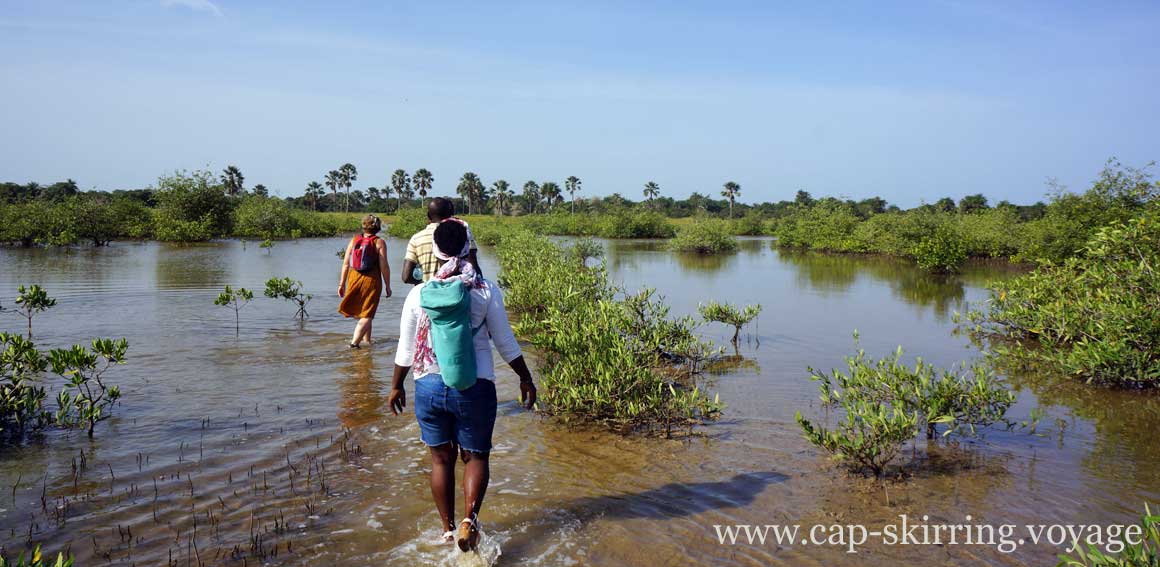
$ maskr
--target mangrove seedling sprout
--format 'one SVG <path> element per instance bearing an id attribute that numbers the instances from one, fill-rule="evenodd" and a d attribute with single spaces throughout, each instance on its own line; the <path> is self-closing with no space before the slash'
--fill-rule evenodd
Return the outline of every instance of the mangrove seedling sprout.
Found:
<path id="1" fill-rule="evenodd" d="M 215 299 L 215 305 L 229 307 L 233 308 L 235 315 L 235 327 L 236 335 L 240 335 L 240 309 L 250 302 L 253 298 L 253 293 L 245 288 L 234 289 L 230 286 L 226 285 L 223 292 Z"/>
<path id="2" fill-rule="evenodd" d="M 303 319 L 309 316 L 305 307 L 308 301 L 312 299 L 312 295 L 303 293 L 302 288 L 303 285 L 301 281 L 295 281 L 288 277 L 281 278 L 272 278 L 266 282 L 265 296 L 269 298 L 280 298 L 295 303 L 298 307 L 296 315 L 299 319 Z"/>
<path id="3" fill-rule="evenodd" d="M 35 314 L 42 312 L 56 305 L 56 300 L 48 296 L 45 290 L 38 285 L 32 285 L 27 288 L 22 284 L 18 289 L 18 295 L 15 302 L 18 306 L 17 311 L 27 319 L 27 336 L 30 340 L 33 336 L 32 327 L 32 321 Z"/>
<path id="4" fill-rule="evenodd" d="M 719 303 L 714 300 L 704 304 L 699 304 L 698 310 L 702 318 L 706 321 L 723 323 L 734 327 L 732 342 L 736 347 L 741 329 L 755 318 L 761 312 L 762 308 L 761 304 L 751 305 L 740 308 L 729 303 Z"/>
<path id="5" fill-rule="evenodd" d="M 109 417 L 107 409 L 121 397 L 118 386 L 109 386 L 103 380 L 104 373 L 113 365 L 123 364 L 128 344 L 125 338 L 117 339 L 92 339 L 91 350 L 75 344 L 70 349 L 53 349 L 48 356 L 53 372 L 68 380 L 64 388 L 58 395 L 58 411 L 56 415 L 57 424 L 63 426 L 86 426 L 89 438 L 93 437 L 96 423 Z"/>

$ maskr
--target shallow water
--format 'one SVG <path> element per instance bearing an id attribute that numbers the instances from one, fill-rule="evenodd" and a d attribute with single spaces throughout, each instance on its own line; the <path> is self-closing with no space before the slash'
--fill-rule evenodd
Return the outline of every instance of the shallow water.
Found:
<path id="1" fill-rule="evenodd" d="M 708 376 L 707 384 L 728 406 L 722 419 L 684 440 L 625 438 L 597 431 L 566 429 L 518 408 L 515 376 L 499 368 L 500 409 L 491 485 L 482 519 L 490 541 L 503 550 L 500 565 L 808 565 L 1053 564 L 1058 546 L 1026 544 L 1006 554 L 992 546 L 867 544 L 851 556 L 843 546 L 718 544 L 714 524 L 887 524 L 903 513 L 955 524 L 970 513 L 977 524 L 1132 523 L 1146 502 L 1160 500 L 1159 400 L 1152 394 L 1108 392 L 1036 375 L 1010 378 L 1020 397 L 1010 416 L 1022 420 L 1037 405 L 1049 412 L 1036 433 L 989 431 L 984 442 L 934 448 L 929 470 L 904 483 L 874 483 L 842 473 L 802 439 L 793 414 L 819 415 L 817 392 L 805 368 L 842 366 L 856 328 L 870 354 L 885 354 L 897 346 L 943 366 L 978 356 L 967 340 L 953 333 L 952 313 L 985 296 L 985 282 L 1014 273 L 1004 266 L 973 266 L 960 276 L 939 279 L 891 259 L 776 251 L 764 239 L 748 239 L 736 254 L 711 258 L 670 254 L 655 242 L 604 241 L 611 275 L 629 289 L 652 285 L 669 298 L 676 314 L 694 313 L 698 300 L 717 299 L 765 305 L 758 322 L 744 334 L 736 360 Z M 83 565 L 229 564 L 457 564 L 461 559 L 436 544 L 438 523 L 426 483 L 427 458 L 413 416 L 392 417 L 385 403 L 404 285 L 380 308 L 373 349 L 346 350 L 351 324 L 335 313 L 339 238 L 280 242 L 270 253 L 235 241 L 193 246 L 123 243 L 100 249 L 36 250 L 0 248 L 0 304 L 9 306 L 19 283 L 41 283 L 59 303 L 34 321 L 37 342 L 48 348 L 98 336 L 126 336 L 130 343 L 129 362 L 108 375 L 125 396 L 91 442 L 80 432 L 51 432 L 22 446 L 0 448 L 0 545 L 19 550 L 29 539 L 55 551 L 69 546 Z M 314 296 L 306 323 L 295 322 L 291 304 L 260 297 L 265 279 L 285 275 L 300 279 Z M 258 290 L 256 300 L 241 311 L 241 333 L 235 338 L 233 312 L 212 303 L 225 283 Z M 0 314 L 0 330 L 22 332 L 22 319 Z M 724 345 L 731 331 L 710 325 L 705 336 Z M 490 275 L 497 264 L 485 248 L 481 262 Z M 390 255 L 398 258 L 404 243 L 391 240 Z"/>

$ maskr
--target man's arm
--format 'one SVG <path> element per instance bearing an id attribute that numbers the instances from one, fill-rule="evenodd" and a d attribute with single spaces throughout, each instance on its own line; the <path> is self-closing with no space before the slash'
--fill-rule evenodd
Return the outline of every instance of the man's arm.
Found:
<path id="1" fill-rule="evenodd" d="M 409 259 L 405 259 L 403 263 L 401 276 L 404 283 L 415 285 L 422 283 L 422 281 L 414 278 L 414 271 L 417 266 L 417 263 Z"/>

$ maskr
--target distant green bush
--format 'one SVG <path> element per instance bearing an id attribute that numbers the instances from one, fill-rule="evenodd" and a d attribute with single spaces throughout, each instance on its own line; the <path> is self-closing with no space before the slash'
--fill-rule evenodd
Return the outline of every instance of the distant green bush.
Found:
<path id="1" fill-rule="evenodd" d="M 664 217 L 658 213 L 640 210 L 634 210 L 596 217 L 597 221 L 596 235 L 606 238 L 622 239 L 633 238 L 645 239 L 650 238 L 672 238 L 676 231 L 673 225 Z"/>
<path id="2" fill-rule="evenodd" d="M 859 252 L 865 251 L 858 240 L 854 238 L 854 232 L 861 220 L 848 205 L 835 199 L 825 199 L 810 207 L 800 207 L 778 221 L 774 233 L 780 246 L 809 248 L 826 251 Z"/>
<path id="3" fill-rule="evenodd" d="M 765 218 L 759 211 L 751 210 L 742 217 L 731 222 L 733 226 L 733 234 L 745 236 L 760 236 L 768 233 L 768 226 Z"/>
<path id="4" fill-rule="evenodd" d="M 232 212 L 237 200 L 227 195 L 214 174 L 208 171 L 195 171 L 191 173 L 179 172 L 159 179 L 155 195 L 158 203 L 153 217 L 155 238 L 165 241 L 203 241 L 228 235 L 232 227 Z"/>
<path id="5" fill-rule="evenodd" d="M 247 238 L 271 239 L 289 237 L 293 234 L 301 232 L 298 215 L 286 202 L 280 199 L 257 196 L 247 196 L 241 198 L 234 213 L 233 231 L 232 235 Z"/>
<path id="6" fill-rule="evenodd" d="M 957 272 L 967 258 L 966 248 L 960 236 L 954 231 L 948 228 L 941 228 L 932 235 L 921 240 L 914 248 L 912 254 L 919 267 L 925 270 L 938 273 L 950 273 Z"/>
<path id="7" fill-rule="evenodd" d="M 692 252 L 700 254 L 712 254 L 735 251 L 738 245 L 737 239 L 733 236 L 730 223 L 722 220 L 706 219 L 683 226 L 671 242 L 670 247 L 674 250 L 682 252 Z"/>
<path id="8" fill-rule="evenodd" d="M 918 359 L 913 367 L 902 364 L 902 350 L 900 346 L 893 354 L 871 363 L 862 349 L 854 356 L 846 358 L 848 371 L 824 373 L 810 369 L 811 380 L 818 381 L 822 404 L 841 407 L 843 414 L 835 427 L 829 428 L 814 423 L 797 413 L 796 418 L 808 441 L 840 458 L 854 471 L 868 470 L 880 477 L 903 444 L 924 433 L 928 440 L 936 437 L 938 425 L 946 426 L 942 434 L 976 435 L 978 427 L 1007 422 L 1005 416 L 1016 396 L 1004 387 L 988 366 L 978 363 L 961 373 L 939 369 Z"/>
<path id="9" fill-rule="evenodd" d="M 996 342 L 992 349 L 1001 355 L 1056 366 L 1066 374 L 1093 381 L 1131 387 L 1160 386 L 1160 215 L 1160 204 L 1154 203 L 1143 214 L 1124 223 L 1115 221 L 1095 234 L 1078 257 L 1069 258 L 1061 265 L 1045 265 L 1026 275 L 995 284 L 986 310 L 968 313 L 977 331 L 1013 340 Z"/>
<path id="10" fill-rule="evenodd" d="M 429 222 L 424 210 L 413 208 L 399 210 L 394 220 L 387 229 L 387 233 L 391 236 L 403 239 L 409 239 L 411 236 L 425 228 Z"/>

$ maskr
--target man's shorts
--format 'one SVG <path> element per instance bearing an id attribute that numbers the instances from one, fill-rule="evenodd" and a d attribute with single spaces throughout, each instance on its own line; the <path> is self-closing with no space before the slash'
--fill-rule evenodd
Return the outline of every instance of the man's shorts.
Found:
<path id="1" fill-rule="evenodd" d="M 420 428 L 422 441 L 431 448 L 455 441 L 462 449 L 476 453 L 488 453 L 492 447 L 492 435 L 497 413 L 497 398 L 494 381 L 479 378 L 471 387 L 461 391 L 446 385 L 439 374 L 430 374 L 415 380 L 415 411 Z"/>

